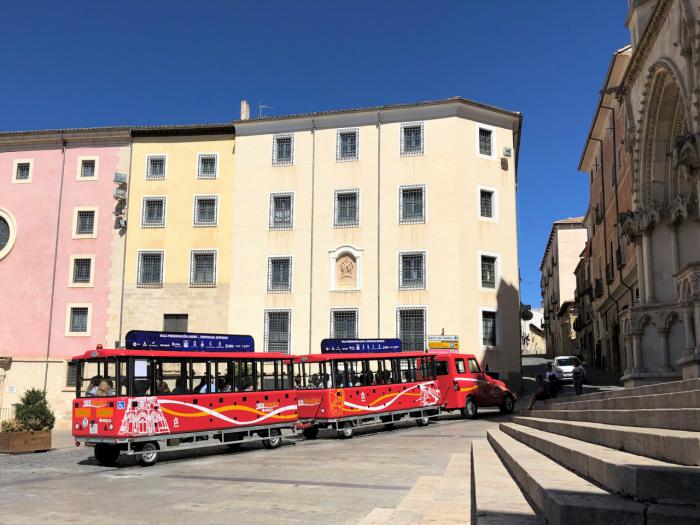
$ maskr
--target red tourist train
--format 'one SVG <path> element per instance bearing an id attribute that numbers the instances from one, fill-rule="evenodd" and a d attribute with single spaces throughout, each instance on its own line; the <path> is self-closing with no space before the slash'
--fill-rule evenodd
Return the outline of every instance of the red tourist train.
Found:
<path id="1" fill-rule="evenodd" d="M 400 340 L 323 340 L 321 353 L 301 357 L 278 353 L 254 353 L 253 337 L 212 334 L 178 334 L 135 331 L 127 334 L 127 349 L 107 350 L 99 348 L 74 357 L 77 367 L 77 382 L 72 424 L 76 443 L 94 447 L 95 458 L 103 465 L 114 465 L 121 454 L 133 456 L 144 466 L 155 464 L 161 451 L 224 445 L 237 446 L 244 442 L 259 441 L 268 449 L 282 445 L 283 430 L 302 430 L 305 438 L 314 439 L 322 427 L 336 430 L 341 438 L 352 437 L 357 426 L 390 425 L 401 419 L 414 419 L 422 427 L 443 410 L 462 409 L 464 415 L 475 417 L 477 406 L 501 405 L 501 411 L 511 411 L 515 397 L 504 384 L 481 372 L 473 356 L 419 352 L 401 352 Z"/>

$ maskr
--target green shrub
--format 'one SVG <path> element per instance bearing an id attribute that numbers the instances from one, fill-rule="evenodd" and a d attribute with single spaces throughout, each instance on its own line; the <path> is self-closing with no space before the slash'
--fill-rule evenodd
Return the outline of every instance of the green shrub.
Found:
<path id="1" fill-rule="evenodd" d="M 19 403 L 15 404 L 15 416 L 13 420 L 3 422 L 1 430 L 5 432 L 32 431 L 51 430 L 55 422 L 55 417 L 48 405 L 46 397 L 45 391 L 38 389 L 29 389 L 22 396 Z"/>

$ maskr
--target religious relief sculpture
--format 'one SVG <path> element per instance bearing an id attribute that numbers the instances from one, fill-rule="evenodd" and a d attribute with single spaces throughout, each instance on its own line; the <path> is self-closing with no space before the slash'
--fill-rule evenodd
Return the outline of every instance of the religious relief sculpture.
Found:
<path id="1" fill-rule="evenodd" d="M 356 289 L 357 278 L 356 261 L 351 254 L 345 253 L 336 258 L 336 287 L 339 289 Z"/>
<path id="2" fill-rule="evenodd" d="M 694 135 L 689 134 L 677 137 L 675 138 L 674 161 L 674 167 L 678 169 L 685 179 L 689 180 L 697 173 L 700 168 L 700 157 L 697 150 L 696 139 Z"/>
<path id="3" fill-rule="evenodd" d="M 675 225 L 680 223 L 687 219 L 689 210 L 689 201 L 690 200 L 681 195 L 677 194 L 672 197 L 668 207 L 668 220 L 670 225 Z"/>

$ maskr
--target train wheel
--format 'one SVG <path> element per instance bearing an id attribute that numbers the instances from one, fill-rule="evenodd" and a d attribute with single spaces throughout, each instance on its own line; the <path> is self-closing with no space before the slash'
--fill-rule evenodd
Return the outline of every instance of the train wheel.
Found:
<path id="1" fill-rule="evenodd" d="M 282 438 L 281 433 L 279 429 L 270 429 L 268 433 L 268 438 L 263 441 L 263 446 L 268 449 L 272 449 L 280 447 L 282 443 Z"/>
<path id="2" fill-rule="evenodd" d="M 106 466 L 113 466 L 116 464 L 120 454 L 120 449 L 115 445 L 111 445 L 103 443 L 99 443 L 95 445 L 94 451 L 94 455 L 96 459 L 101 465 Z"/>
<path id="3" fill-rule="evenodd" d="M 316 439 L 319 431 L 319 426 L 315 425 L 303 429 L 303 434 L 305 438 L 311 440 Z"/>
<path id="4" fill-rule="evenodd" d="M 148 442 L 139 446 L 137 451 L 142 453 L 138 457 L 137 461 L 141 466 L 145 467 L 154 465 L 158 459 L 158 447 L 157 443 L 153 442 Z"/>
<path id="5" fill-rule="evenodd" d="M 508 414 L 513 412 L 514 406 L 514 402 L 513 397 L 509 394 L 505 394 L 502 403 L 499 407 L 501 413 Z"/>
<path id="6" fill-rule="evenodd" d="M 430 421 L 428 416 L 423 416 L 416 419 L 416 422 L 419 427 L 423 427 L 428 425 Z"/>
<path id="7" fill-rule="evenodd" d="M 339 437 L 342 439 L 348 439 L 353 437 L 354 433 L 354 427 L 350 421 L 347 421 L 342 424 L 341 428 L 338 432 Z"/>
<path id="8" fill-rule="evenodd" d="M 462 417 L 468 418 L 475 419 L 477 415 L 478 407 L 477 403 L 472 396 L 468 396 L 465 403 L 465 408 L 461 409 Z"/>

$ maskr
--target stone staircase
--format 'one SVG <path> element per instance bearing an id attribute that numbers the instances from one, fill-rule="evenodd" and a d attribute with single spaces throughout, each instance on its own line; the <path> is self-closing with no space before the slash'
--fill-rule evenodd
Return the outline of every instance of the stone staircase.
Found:
<path id="1" fill-rule="evenodd" d="M 479 524 L 544 523 L 568 525 L 585 524 L 700 525 L 700 378 L 551 400 L 539 408 L 514 417 L 497 430 L 487 430 L 487 439 L 472 443 L 472 481 L 471 522 Z"/>

